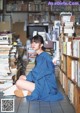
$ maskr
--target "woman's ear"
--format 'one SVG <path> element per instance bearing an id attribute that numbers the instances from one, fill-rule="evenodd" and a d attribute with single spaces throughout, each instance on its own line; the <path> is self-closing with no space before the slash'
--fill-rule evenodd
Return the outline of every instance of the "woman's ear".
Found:
<path id="1" fill-rule="evenodd" d="M 41 44 L 41 47 L 43 47 L 43 44 Z"/>

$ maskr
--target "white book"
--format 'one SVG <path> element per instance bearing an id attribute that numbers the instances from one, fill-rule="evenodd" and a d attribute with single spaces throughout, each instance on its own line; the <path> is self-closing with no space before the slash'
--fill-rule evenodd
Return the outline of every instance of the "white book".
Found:
<path id="1" fill-rule="evenodd" d="M 78 63 L 78 71 L 77 82 L 77 83 L 80 88 L 80 60 Z"/>
<path id="2" fill-rule="evenodd" d="M 4 90 L 12 86 L 14 84 L 11 82 L 7 82 L 3 84 L 0 84 L 0 90 Z"/>
<path id="3" fill-rule="evenodd" d="M 68 80 L 68 97 L 70 100 L 70 88 L 71 82 L 72 81 Z"/>
<path id="4" fill-rule="evenodd" d="M 74 74 L 75 71 L 75 67 L 74 69 L 75 65 L 74 60 L 72 60 L 71 63 L 71 79 L 74 80 L 75 78 L 75 72 Z"/>
<path id="5" fill-rule="evenodd" d="M 73 27 L 74 23 L 75 22 L 65 22 L 65 27 Z"/>
<path id="6" fill-rule="evenodd" d="M 6 48 L 8 49 L 9 47 L 9 49 L 13 46 L 11 45 L 0 45 L 0 49 L 1 48 L 7 49 Z"/>
<path id="7" fill-rule="evenodd" d="M 67 52 L 67 42 L 63 42 L 63 53 L 66 54 Z"/>
<path id="8" fill-rule="evenodd" d="M 65 87 L 65 75 L 63 73 L 63 90 Z"/>
<path id="9" fill-rule="evenodd" d="M 80 58 L 80 40 L 78 40 L 78 58 Z"/>
<path id="10" fill-rule="evenodd" d="M 78 62 L 79 61 L 75 60 L 74 65 L 74 70 L 75 68 L 74 73 L 74 78 L 77 83 L 78 70 Z"/>
<path id="11" fill-rule="evenodd" d="M 71 45 L 72 43 L 71 42 L 67 42 L 67 55 L 71 56 L 72 54 L 72 49 Z"/>
<path id="12" fill-rule="evenodd" d="M 78 48 L 77 46 L 78 44 L 77 40 L 73 40 L 73 57 L 77 57 L 78 55 L 77 47 Z"/>
<path id="13" fill-rule="evenodd" d="M 75 40 L 77 39 L 73 40 L 73 56 L 76 57 L 80 58 L 80 40 Z"/>
<path id="14" fill-rule="evenodd" d="M 74 33 L 75 31 L 75 29 L 73 28 L 64 28 L 64 33 Z"/>
<path id="15" fill-rule="evenodd" d="M 70 97 L 71 103 L 74 103 L 74 84 L 72 82 L 70 85 Z"/>
<path id="16" fill-rule="evenodd" d="M 5 76 L 1 75 L 3 76 L 0 75 L 0 80 L 12 80 L 12 75 L 10 76 L 6 75 L 8 76 L 3 75 Z"/>

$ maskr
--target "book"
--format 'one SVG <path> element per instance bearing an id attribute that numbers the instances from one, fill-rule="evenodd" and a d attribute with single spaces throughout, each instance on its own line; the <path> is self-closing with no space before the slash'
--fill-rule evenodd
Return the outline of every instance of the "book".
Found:
<path id="1" fill-rule="evenodd" d="M 80 60 L 78 63 L 78 71 L 77 82 L 79 88 L 80 86 Z"/>
<path id="2" fill-rule="evenodd" d="M 80 40 L 74 39 L 73 42 L 73 56 L 76 57 L 80 58 Z"/>
<path id="3" fill-rule="evenodd" d="M 67 55 L 71 56 L 72 54 L 72 42 L 67 42 Z"/>

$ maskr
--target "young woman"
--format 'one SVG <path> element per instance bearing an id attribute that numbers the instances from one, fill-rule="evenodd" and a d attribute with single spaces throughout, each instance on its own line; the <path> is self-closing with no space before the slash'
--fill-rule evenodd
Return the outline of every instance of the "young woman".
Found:
<path id="1" fill-rule="evenodd" d="M 24 93 L 27 99 L 30 100 L 37 100 L 50 101 L 54 101 L 61 100 L 63 99 L 63 95 L 59 92 L 56 81 L 55 72 L 54 63 L 53 65 L 52 60 L 49 54 L 43 50 L 43 49 L 44 42 L 42 36 L 38 35 L 34 36 L 31 40 L 31 45 L 34 51 L 35 50 L 37 54 L 35 61 L 35 66 L 29 74 L 25 76 L 23 75 L 20 76 L 19 80 L 17 80 L 16 84 L 15 88 L 16 87 L 14 92 L 16 96 L 22 97 L 23 95 L 22 90 L 25 90 L 25 92 L 27 91 L 26 95 L 25 93 Z M 16 88 L 19 89 L 21 90 L 16 90 Z"/>

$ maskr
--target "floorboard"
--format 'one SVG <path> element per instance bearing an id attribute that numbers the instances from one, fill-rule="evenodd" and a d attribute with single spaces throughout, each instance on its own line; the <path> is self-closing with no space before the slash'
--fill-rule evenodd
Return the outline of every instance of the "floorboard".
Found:
<path id="1" fill-rule="evenodd" d="M 27 98 L 19 98 L 15 96 L 3 96 L 2 92 L 0 92 L 0 100 L 3 99 L 9 99 L 7 98 L 12 99 L 14 99 L 15 104 L 13 105 L 15 105 L 15 109 L 14 113 L 75 113 L 74 107 L 73 107 L 68 98 L 65 94 L 60 84 L 58 84 L 60 90 L 63 94 L 64 96 L 64 100 L 56 102 L 51 102 L 37 101 L 30 101 L 30 102 L 25 99 Z M 0 102 L 0 110 L 1 108 L 1 100 Z M 13 113 L 11 112 L 10 112 L 8 113 Z M 1 113 L 1 109 L 0 112 Z M 3 113 L 5 113 L 4 111 Z"/>
<path id="2" fill-rule="evenodd" d="M 39 101 L 32 101 L 31 103 L 30 101 L 29 113 L 39 113 L 40 111 L 39 105 Z"/>
<path id="3" fill-rule="evenodd" d="M 64 94 L 64 100 L 57 102 L 51 102 L 37 101 L 30 101 L 30 102 L 25 99 L 27 98 L 20 98 L 13 96 L 6 96 L 4 98 L 2 93 L 0 93 L 0 99 L 4 99 L 2 98 L 7 99 L 5 98 L 9 99 L 8 98 L 12 99 L 13 98 L 15 102 L 15 112 L 13 113 L 75 113 L 74 107 L 72 105 L 69 100 L 64 93 L 65 92 L 61 92 Z M 1 102 L 0 104 L 0 110 L 1 108 Z M 3 113 L 5 113 L 4 111 Z"/>

